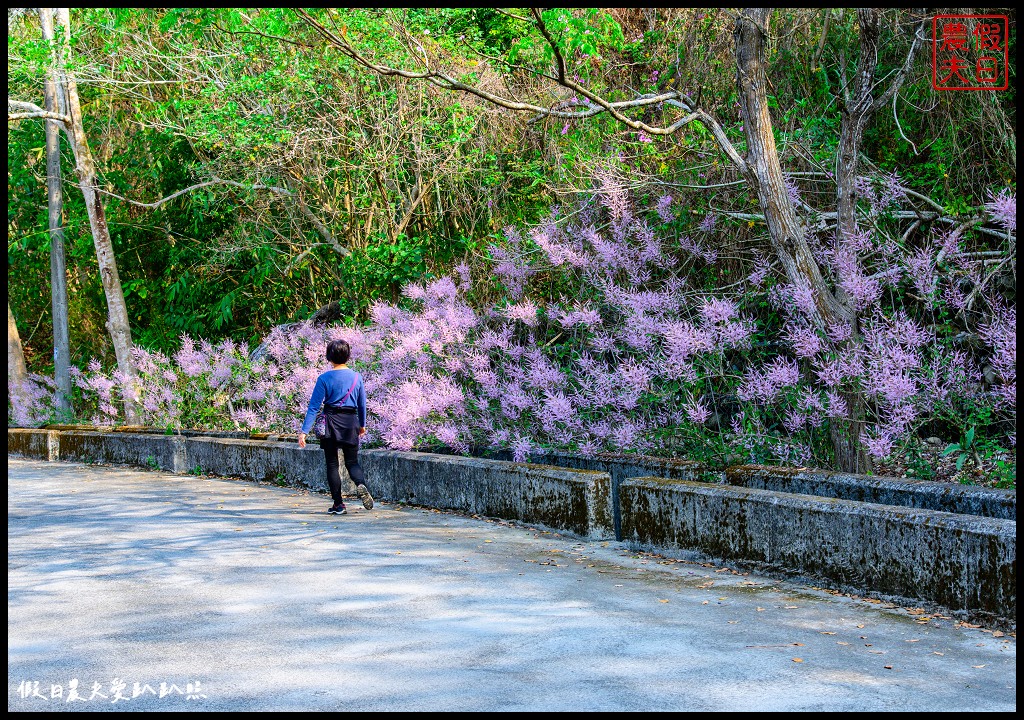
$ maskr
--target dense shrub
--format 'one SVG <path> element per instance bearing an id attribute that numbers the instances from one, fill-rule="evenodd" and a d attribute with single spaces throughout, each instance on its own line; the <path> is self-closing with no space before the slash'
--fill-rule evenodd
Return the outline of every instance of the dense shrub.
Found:
<path id="1" fill-rule="evenodd" d="M 353 346 L 353 365 L 364 373 L 369 401 L 368 442 L 403 449 L 439 443 L 463 451 L 478 445 L 511 449 L 518 459 L 555 447 L 590 453 L 605 450 L 683 454 L 708 460 L 831 465 L 831 425 L 856 421 L 860 441 L 873 457 L 884 459 L 939 422 L 958 437 L 969 431 L 994 447 L 1015 445 L 1015 309 L 977 289 L 981 263 L 964 252 L 957 232 L 934 230 L 927 245 L 908 247 L 878 231 L 818 244 L 820 262 L 858 306 L 861 320 L 856 337 L 847 327 L 815 327 L 810 289 L 783 284 L 763 258 L 728 292 L 703 290 L 700 273 L 717 261 L 710 235 L 728 231 L 728 218 L 679 219 L 667 194 L 640 213 L 614 175 L 600 175 L 594 194 L 566 213 L 560 210 L 530 229 L 508 228 L 490 250 L 488 264 L 458 266 L 454 275 L 406 285 L 400 304 L 376 303 L 368 326 L 313 327 L 307 324 L 273 331 L 256 351 L 228 340 L 215 345 L 184 336 L 174 356 L 135 349 L 136 378 L 129 381 L 94 364 L 76 375 L 79 414 L 97 424 L 121 423 L 123 399 L 134 401 L 145 423 L 159 426 L 297 431 L 316 377 L 325 367 L 324 342 L 343 337 Z M 30 391 L 9 408 L 9 422 L 34 425 L 47 419 L 51 382 L 35 375 Z M 878 215 L 899 206 L 899 178 L 889 177 L 862 192 Z M 1015 232 L 1015 197 L 1003 193 L 988 206 L 989 219 Z"/>

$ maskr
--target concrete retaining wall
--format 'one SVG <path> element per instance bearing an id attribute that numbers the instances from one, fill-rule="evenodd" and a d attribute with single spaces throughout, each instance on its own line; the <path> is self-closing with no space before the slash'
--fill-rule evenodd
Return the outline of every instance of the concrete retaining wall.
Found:
<path id="1" fill-rule="evenodd" d="M 323 491 L 327 490 L 323 454 L 317 446 L 311 445 L 303 449 L 293 442 L 280 442 L 239 439 L 225 439 L 206 437 L 190 437 L 185 440 L 188 470 L 214 475 L 239 477 Z M 342 465 L 342 494 L 351 494 L 355 491 Z"/>
<path id="2" fill-rule="evenodd" d="M 8 453 L 52 461 L 58 460 L 60 433 L 52 430 L 32 430 L 8 429 Z"/>
<path id="3" fill-rule="evenodd" d="M 1016 516 L 1016 491 L 907 479 L 757 465 L 734 466 L 723 471 L 713 470 L 699 462 L 637 455 L 600 454 L 589 456 L 556 451 L 537 456 L 537 461 L 562 467 L 610 472 L 613 483 L 613 495 L 617 504 L 618 488 L 624 480 L 636 477 L 654 477 L 730 485 L 874 503 L 1014 520 Z M 512 453 L 501 451 L 490 456 L 507 461 Z"/>
<path id="4" fill-rule="evenodd" d="M 520 521 L 563 529 L 578 535 L 596 538 L 613 538 L 611 495 L 611 478 L 608 473 L 484 459 L 382 450 L 360 452 L 360 462 L 368 476 L 379 482 L 382 496 L 396 501 Z"/>
<path id="5" fill-rule="evenodd" d="M 740 561 L 746 565 L 829 582 L 846 591 L 874 593 L 898 601 L 928 601 L 950 609 L 1016 622 L 1016 525 L 1013 521 L 746 488 L 652 478 L 632 478 L 620 486 L 624 538 L 635 546 L 673 551 L 694 551 L 711 558 Z"/>
<path id="6" fill-rule="evenodd" d="M 926 602 L 1015 625 L 1016 579 L 1015 492 L 821 472 L 747 466 L 715 474 L 698 463 L 648 458 L 549 453 L 541 465 L 428 453 L 365 449 L 359 456 L 374 494 L 381 499 L 537 524 L 589 538 L 621 538 L 638 548 L 735 562 L 778 574 L 795 575 L 852 592 L 888 597 L 901 602 Z M 89 429 L 8 429 L 8 453 L 38 458 L 137 465 L 181 473 L 197 471 L 325 490 L 323 459 L 316 444 L 300 450 L 296 443 L 203 433 L 172 435 Z M 355 492 L 342 468 L 345 494 Z"/>
<path id="7" fill-rule="evenodd" d="M 615 539 L 622 540 L 620 505 L 618 494 L 621 483 L 629 478 L 649 476 L 722 484 L 726 481 L 724 472 L 712 470 L 703 464 L 695 461 L 635 455 L 616 455 L 601 453 L 590 456 L 560 451 L 551 451 L 536 456 L 531 460 L 560 467 L 609 473 L 611 480 L 611 499 Z M 511 460 L 512 454 L 508 451 L 500 451 L 492 454 L 496 459 Z"/>
<path id="8" fill-rule="evenodd" d="M 731 467 L 724 471 L 714 470 L 698 462 L 638 455 L 599 454 L 590 456 L 558 451 L 532 455 L 530 462 L 574 469 L 607 472 L 612 476 L 613 507 L 617 507 L 617 490 L 622 481 L 629 478 L 646 476 L 706 482 L 821 496 L 1007 519 L 1016 518 L 1016 491 L 897 478 L 881 477 L 815 470 L 753 465 Z M 188 430 L 175 433 L 190 438 L 210 438 L 294 442 L 296 436 L 264 433 Z M 164 429 L 128 426 L 110 428 L 82 425 L 49 425 L 45 431 L 85 431 L 115 433 L 167 435 Z M 475 457 L 511 461 L 510 451 L 496 451 L 480 448 L 470 453 Z M 421 448 L 422 452 L 463 457 L 447 448 Z"/>
<path id="9" fill-rule="evenodd" d="M 185 455 L 185 439 L 179 436 L 149 434 L 141 435 L 122 433 L 83 431 L 60 431 L 57 455 L 54 459 L 82 462 L 96 462 L 142 466 L 184 474 L 188 470 Z"/>
<path id="10" fill-rule="evenodd" d="M 616 484 L 633 477 L 652 476 L 720 484 L 725 482 L 725 472 L 712 470 L 700 462 L 638 455 L 615 455 L 608 453 L 600 453 L 589 455 L 557 451 L 550 451 L 540 455 L 533 456 L 530 461 L 566 468 L 590 470 L 609 473 Z M 511 460 L 511 453 L 506 450 L 494 454 L 494 459 Z"/>
<path id="11" fill-rule="evenodd" d="M 1011 520 L 1016 520 L 1016 491 L 893 478 L 749 465 L 729 468 L 726 472 L 726 481 L 731 485 L 865 502 L 925 509 Z"/>

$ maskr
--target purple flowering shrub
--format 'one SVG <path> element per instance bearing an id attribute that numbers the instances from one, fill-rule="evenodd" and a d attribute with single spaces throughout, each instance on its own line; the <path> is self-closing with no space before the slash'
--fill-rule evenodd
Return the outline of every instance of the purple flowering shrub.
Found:
<path id="1" fill-rule="evenodd" d="M 16 387 L 9 387 L 8 421 L 10 426 L 21 427 L 32 427 L 44 424 L 55 419 L 56 414 L 54 409 L 56 388 L 53 379 L 34 373 L 30 373 L 24 382 Z"/>
<path id="2" fill-rule="evenodd" d="M 124 423 L 124 400 L 131 400 L 143 425 L 297 432 L 316 378 L 326 367 L 324 343 L 342 337 L 353 346 L 352 366 L 363 373 L 368 399 L 367 443 L 405 450 L 440 445 L 464 453 L 477 446 L 508 450 L 519 461 L 556 447 L 583 453 L 639 451 L 734 461 L 829 465 L 832 427 L 852 427 L 865 450 L 880 460 L 896 452 L 927 425 L 941 421 L 958 428 L 985 421 L 1015 444 L 1015 310 L 984 291 L 982 262 L 966 251 L 963 230 L 934 229 L 917 246 L 878 231 L 907 198 L 895 174 L 859 184 L 857 191 L 874 228 L 840 238 L 811 237 L 819 263 L 859 316 L 857 325 L 816 326 L 814 291 L 784 282 L 767 256 L 755 253 L 749 275 L 727 291 L 706 289 L 703 273 L 718 262 L 713 234 L 729 231 L 728 217 L 710 213 L 691 219 L 668 194 L 639 211 L 621 180 L 609 172 L 597 174 L 594 195 L 564 214 L 560 208 L 529 230 L 510 228 L 489 249 L 487 265 L 456 267 L 455 274 L 405 286 L 402 303 L 375 305 L 369 325 L 320 328 L 305 324 L 276 328 L 255 351 L 226 339 L 216 344 L 185 337 L 173 357 L 136 348 L 134 378 L 105 373 L 95 362 L 76 376 L 79 416 L 104 425 Z M 9 405 L 9 422 L 25 425 L 44 423 L 52 382 L 35 376 L 26 400 Z M 1015 232 L 1015 197 L 1003 191 L 984 208 L 1000 229 Z M 978 338 L 976 343 L 957 343 L 961 334 Z"/>
<path id="3" fill-rule="evenodd" d="M 180 349 L 172 357 L 138 348 L 133 349 L 134 378 L 126 378 L 117 370 L 107 376 L 95 362 L 83 373 L 76 373 L 76 384 L 81 394 L 80 415 L 99 425 L 115 425 L 126 423 L 124 402 L 129 399 L 136 409 L 138 423 L 149 426 L 289 432 L 296 431 L 316 377 L 327 367 L 323 354 L 326 334 L 303 324 L 290 333 L 278 328 L 268 336 L 258 357 L 246 346 L 227 339 L 215 345 L 183 336 Z M 347 338 L 354 334 L 346 330 L 341 333 Z"/>
<path id="4" fill-rule="evenodd" d="M 378 303 L 372 310 L 373 323 L 365 332 L 368 353 L 362 363 L 370 415 L 367 440 L 394 448 L 407 450 L 429 441 L 439 442 L 460 450 L 468 449 L 466 382 L 469 370 L 466 359 L 470 345 L 469 334 L 479 323 L 476 313 L 462 301 L 461 287 L 447 276 L 425 284 L 409 284 L 403 292 L 410 302 L 422 306 L 417 312 Z"/>

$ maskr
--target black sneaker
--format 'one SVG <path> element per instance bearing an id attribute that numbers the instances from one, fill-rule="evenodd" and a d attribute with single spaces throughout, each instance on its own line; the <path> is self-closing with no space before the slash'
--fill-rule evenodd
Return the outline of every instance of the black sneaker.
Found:
<path id="1" fill-rule="evenodd" d="M 365 485 L 359 483 L 356 487 L 357 496 L 360 498 L 365 509 L 369 510 L 374 507 L 374 500 L 372 496 Z"/>
<path id="2" fill-rule="evenodd" d="M 343 503 L 338 503 L 329 508 L 328 513 L 338 515 L 347 515 L 347 509 Z"/>

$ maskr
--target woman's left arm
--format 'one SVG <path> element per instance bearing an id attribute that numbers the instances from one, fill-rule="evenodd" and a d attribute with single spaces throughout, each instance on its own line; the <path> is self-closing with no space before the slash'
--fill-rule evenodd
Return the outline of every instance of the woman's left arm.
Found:
<path id="1" fill-rule="evenodd" d="M 360 431 L 360 435 L 365 434 L 366 416 L 366 399 L 364 383 L 361 375 L 360 374 L 359 385 L 359 392 L 357 398 L 357 407 Z"/>

